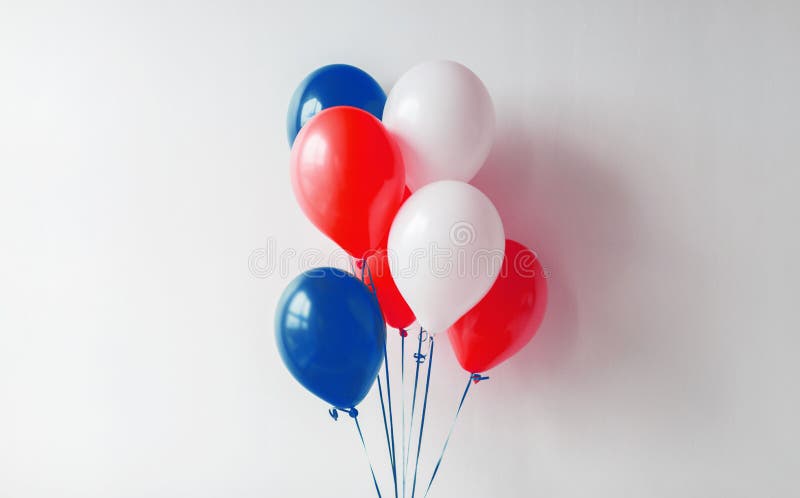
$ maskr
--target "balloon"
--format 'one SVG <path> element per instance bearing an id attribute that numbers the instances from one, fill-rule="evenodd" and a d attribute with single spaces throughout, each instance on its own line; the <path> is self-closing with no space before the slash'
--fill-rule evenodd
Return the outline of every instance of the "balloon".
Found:
<path id="1" fill-rule="evenodd" d="M 303 127 L 291 151 L 291 176 L 294 193 L 306 216 L 324 233 L 355 258 L 362 258 L 366 251 L 377 248 L 388 232 L 393 217 L 402 202 L 405 174 L 401 156 L 395 144 L 380 122 L 367 112 L 351 107 L 335 107 L 321 112 Z"/>
<path id="2" fill-rule="evenodd" d="M 518 242 L 507 240 L 502 272 L 486 296 L 474 307 L 448 329 L 449 338 L 458 360 L 464 369 L 472 373 L 484 372 L 514 355 L 533 338 L 544 317 L 547 299 L 547 286 L 542 267 L 535 253 Z"/>
<path id="3" fill-rule="evenodd" d="M 280 356 L 294 378 L 312 393 L 337 408 L 353 408 L 364 398 L 372 386 L 382 365 L 386 337 L 385 326 L 378 303 L 373 293 L 358 279 L 346 272 L 333 268 L 317 268 L 305 272 L 293 280 L 284 291 L 278 304 L 275 317 L 276 338 Z"/>
<path id="4" fill-rule="evenodd" d="M 383 248 L 369 254 L 366 258 L 368 269 L 365 274 L 366 281 L 369 282 L 370 273 L 374 283 L 378 300 L 386 322 L 389 326 L 399 329 L 407 327 L 414 322 L 415 316 L 398 289 L 391 275 L 387 250 Z M 360 270 L 364 262 L 360 260 L 356 264 Z"/>
<path id="5" fill-rule="evenodd" d="M 334 64 L 321 67 L 309 74 L 300 84 L 295 91 L 291 99 L 287 115 L 287 135 L 291 146 L 303 125 L 322 110 L 336 106 L 350 106 L 363 109 L 381 120 L 386 96 L 380 85 L 368 74 L 359 68 L 344 64 Z"/>
<path id="6" fill-rule="evenodd" d="M 390 231 L 388 244 L 390 269 L 396 285 L 422 326 L 433 334 L 445 330 L 481 299 L 493 284 L 500 270 L 504 252 L 504 233 L 501 219 L 496 209 L 489 199 L 475 187 L 459 181 L 441 181 L 427 185 L 416 192 L 405 202 L 395 217 Z"/>
<path id="7" fill-rule="evenodd" d="M 414 314 L 400 293 L 391 275 L 389 267 L 389 255 L 387 251 L 388 240 L 385 239 L 378 249 L 367 254 L 366 259 L 368 266 L 368 270 L 365 269 L 365 279 L 369 282 L 370 274 L 376 288 L 376 294 L 387 324 L 392 327 L 398 329 L 407 327 L 413 323 L 415 319 Z M 403 203 L 412 194 L 406 187 L 403 196 Z M 358 259 L 354 262 L 360 271 L 363 267 L 363 260 Z"/>
<path id="8" fill-rule="evenodd" d="M 491 149 L 494 134 L 495 116 L 491 98 L 485 86 L 475 74 L 463 65 L 450 61 L 432 61 L 415 66 L 401 77 L 389 93 L 383 113 L 383 122 L 400 146 L 406 166 L 407 183 L 413 192 L 431 182 L 448 179 L 466 182 L 473 178 L 485 161 Z"/>

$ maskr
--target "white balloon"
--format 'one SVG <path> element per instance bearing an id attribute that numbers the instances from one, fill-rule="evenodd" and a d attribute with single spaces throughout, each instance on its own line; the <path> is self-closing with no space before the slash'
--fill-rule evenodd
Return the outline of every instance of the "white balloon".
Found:
<path id="1" fill-rule="evenodd" d="M 491 97 L 481 80 L 469 69 L 458 63 L 450 61 L 431 61 L 416 66 L 401 76 L 388 95 L 383 114 L 383 123 L 396 140 L 401 149 L 406 169 L 406 182 L 412 192 L 429 183 L 441 180 L 458 180 L 466 182 L 473 178 L 485 161 L 490 151 L 494 137 L 495 115 Z"/>
<path id="2" fill-rule="evenodd" d="M 505 237 L 501 219 L 494 205 L 480 190 L 466 183 L 455 181 L 441 181 L 426 185 L 408 198 L 396 215 L 390 230 L 388 245 L 390 271 L 400 292 L 424 328 L 434 334 L 445 330 L 482 299 L 494 283 L 501 269 L 505 248 Z"/>

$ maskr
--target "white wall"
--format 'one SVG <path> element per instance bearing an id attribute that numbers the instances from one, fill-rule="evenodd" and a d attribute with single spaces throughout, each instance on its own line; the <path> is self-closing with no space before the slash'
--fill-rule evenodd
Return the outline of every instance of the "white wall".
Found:
<path id="1" fill-rule="evenodd" d="M 472 390 L 432 497 L 798 497 L 798 379 L 800 152 L 798 148 L 800 8 L 796 2 L 520 1 L 508 2 L 439 2 L 435 5 L 372 2 L 159 2 L 43 4 L 5 1 L 0 6 L 0 494 L 3 498 L 372 496 L 368 475 L 350 420 L 330 421 L 324 404 L 303 391 L 284 370 L 274 346 L 272 318 L 277 296 L 301 263 L 293 259 L 289 275 L 258 278 L 248 269 L 249 256 L 273 239 L 277 250 L 334 249 L 303 217 L 290 192 L 284 118 L 290 92 L 307 72 L 328 62 L 348 62 L 370 70 L 388 90 L 402 72 L 422 59 L 451 58 L 469 65 L 484 79 L 497 104 L 499 131 L 489 163 L 474 181 L 498 204 L 509 236 L 536 248 L 552 275 L 550 315 L 530 346 Z M 436 359 L 421 478 L 426 480 L 465 380 L 445 340 Z M 361 411 L 371 450 L 382 469 L 385 496 L 390 496 L 376 398 L 367 398 Z"/>

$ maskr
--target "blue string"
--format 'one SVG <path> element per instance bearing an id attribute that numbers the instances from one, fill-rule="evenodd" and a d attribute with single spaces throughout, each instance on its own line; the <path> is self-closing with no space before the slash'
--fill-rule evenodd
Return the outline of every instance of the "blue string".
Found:
<path id="1" fill-rule="evenodd" d="M 431 477 L 424 496 L 427 497 L 433 482 L 437 474 L 454 429 L 470 387 L 473 382 L 477 384 L 480 381 L 489 379 L 489 377 L 485 377 L 478 374 L 471 374 L 468 378 L 467 384 L 460 401 L 449 431 L 444 443 L 442 450 Z"/>
<path id="2" fill-rule="evenodd" d="M 391 442 L 389 439 L 389 429 L 386 428 L 386 415 L 379 375 L 378 378 L 379 394 L 381 398 L 381 405 L 382 409 L 388 449 L 393 478 L 395 498 L 398 498 L 395 441 L 393 422 L 393 414 L 391 398 L 391 392 L 386 340 L 384 343 L 384 361 L 386 386 L 389 417 L 389 422 L 391 430 Z M 363 258 L 362 281 L 365 269 L 369 278 L 369 285 L 373 294 L 377 297 L 377 292 L 371 270 L 367 262 L 366 258 Z"/>
<path id="3" fill-rule="evenodd" d="M 392 445 L 389 436 L 389 432 L 386 415 L 386 411 L 384 403 L 383 391 L 380 376 L 378 376 L 377 381 L 382 414 L 388 451 L 389 453 L 390 465 L 394 466 L 394 459 L 392 453 Z M 368 269 L 367 260 L 365 256 L 359 261 L 361 272 L 361 282 L 369 286 L 373 294 L 376 294 L 376 290 L 371 278 L 371 271 L 370 274 L 370 280 L 369 284 L 365 279 Z"/>
<path id="4" fill-rule="evenodd" d="M 352 411 L 350 414 L 355 422 L 359 437 L 367 459 L 368 461 L 371 474 L 378 498 L 382 498 L 382 497 L 375 474 L 374 469 L 367 450 L 362 431 L 359 424 L 356 411 L 354 416 Z"/>
<path id="5" fill-rule="evenodd" d="M 358 410 L 354 407 L 349 409 L 341 408 L 331 408 L 328 413 L 332 417 L 334 421 L 338 421 L 338 411 L 342 411 L 349 414 L 354 421 L 356 426 L 361 444 L 368 462 L 371 474 L 378 498 L 382 498 L 375 474 L 373 466 L 367 450 L 363 434 L 358 421 Z"/>
<path id="6" fill-rule="evenodd" d="M 427 374 L 423 405 L 421 415 L 419 437 L 418 441 L 414 475 L 412 487 L 412 493 L 411 497 L 414 498 L 415 494 L 416 485 L 419 462 L 425 419 L 428 398 L 433 356 L 434 348 L 434 339 L 432 335 L 430 338 L 430 344 L 428 360 Z"/>
<path id="7" fill-rule="evenodd" d="M 379 375 L 377 379 L 378 388 L 384 427 L 387 446 L 390 463 L 392 466 L 392 459 L 391 444 L 389 434 L 388 424 L 386 414 L 383 394 L 382 383 Z"/>
<path id="8" fill-rule="evenodd" d="M 401 337 L 401 398 L 402 420 L 402 430 L 401 434 L 402 446 L 402 458 L 403 462 L 406 461 L 406 440 L 405 435 L 406 431 L 405 416 L 405 390 L 404 374 L 405 356 L 405 340 L 408 333 L 402 328 L 398 330 Z M 404 463 L 402 487 L 402 496 L 405 498 L 406 491 L 405 468 L 405 463 Z"/>
<path id="9" fill-rule="evenodd" d="M 391 460 L 395 497 L 397 498 L 398 496 L 396 465 L 395 439 L 393 423 L 393 416 L 391 396 L 390 382 L 387 353 L 386 344 L 384 344 L 384 361 L 386 381 L 386 385 L 389 416 L 391 436 Z"/>
<path id="10" fill-rule="evenodd" d="M 425 355 L 421 354 L 422 339 L 424 330 L 420 326 L 420 332 L 418 338 L 418 349 L 414 356 L 416 363 L 412 401 L 407 448 L 409 449 L 404 462 L 403 476 L 404 484 L 407 473 L 408 460 L 410 456 L 411 448 L 411 441 L 417 394 L 418 383 L 420 364 L 424 362 L 425 358 Z M 405 498 L 405 491 L 404 493 L 404 498 Z"/>

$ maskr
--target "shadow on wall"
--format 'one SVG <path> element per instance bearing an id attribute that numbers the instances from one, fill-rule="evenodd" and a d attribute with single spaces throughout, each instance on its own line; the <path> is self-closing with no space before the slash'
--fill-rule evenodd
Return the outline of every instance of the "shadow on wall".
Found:
<path id="1" fill-rule="evenodd" d="M 603 398 L 612 414 L 617 406 L 627 406 L 625 422 L 658 439 L 660 433 L 674 439 L 674 425 L 679 424 L 688 440 L 725 418 L 724 395 L 717 389 L 719 372 L 706 366 L 720 353 L 707 338 L 715 326 L 707 309 L 713 302 L 714 266 L 697 235 L 686 231 L 686 216 L 703 216 L 708 214 L 680 209 L 663 202 L 652 202 L 645 192 L 626 188 L 626 177 L 616 172 L 634 172 L 647 165 L 626 164 L 623 159 L 594 157 L 559 135 L 521 125 L 500 129 L 489 160 L 472 182 L 494 201 L 503 219 L 507 237 L 519 241 L 537 252 L 548 275 L 549 301 L 544 323 L 530 344 L 512 359 L 488 373 L 502 379 L 494 385 L 501 399 L 520 396 L 550 402 L 560 417 L 581 417 L 582 411 L 599 409 L 596 401 Z M 661 184 L 664 198 L 674 197 L 680 185 Z"/>
<path id="2" fill-rule="evenodd" d="M 623 271 L 636 228 L 636 220 L 620 179 L 612 176 L 609 171 L 614 169 L 546 130 L 528 131 L 524 125 L 499 130 L 494 147 L 486 164 L 472 183 L 482 189 L 494 202 L 502 216 L 507 237 L 519 241 L 534 250 L 540 258 L 548 277 L 549 299 L 545 321 L 530 345 L 508 362 L 508 367 L 523 382 L 532 375 L 547 376 L 573 357 L 578 334 L 589 329 L 581 323 L 581 311 L 578 302 L 585 304 L 590 300 L 592 309 L 605 308 L 606 290 Z"/>

